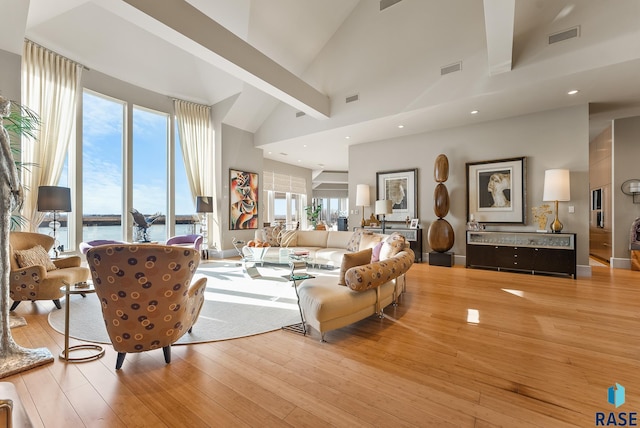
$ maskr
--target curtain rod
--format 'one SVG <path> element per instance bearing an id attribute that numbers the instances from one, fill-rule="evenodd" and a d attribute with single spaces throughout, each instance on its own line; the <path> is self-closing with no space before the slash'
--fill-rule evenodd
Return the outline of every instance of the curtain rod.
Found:
<path id="1" fill-rule="evenodd" d="M 212 108 L 212 106 L 211 105 L 194 102 L 178 98 L 170 96 L 167 97 L 173 101 L 179 101 L 197 106 L 202 106 L 210 108 Z"/>
<path id="2" fill-rule="evenodd" d="M 25 42 L 29 42 L 37 46 L 42 49 L 46 50 L 46 51 L 65 59 L 81 67 L 86 71 L 90 71 L 90 69 L 84 65 L 78 62 L 68 58 L 44 46 L 29 39 L 25 38 Z"/>

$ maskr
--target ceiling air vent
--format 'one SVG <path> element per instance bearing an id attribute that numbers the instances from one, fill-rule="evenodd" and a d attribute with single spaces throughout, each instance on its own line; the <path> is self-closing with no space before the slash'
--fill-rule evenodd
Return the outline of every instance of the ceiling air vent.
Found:
<path id="1" fill-rule="evenodd" d="M 302 117 L 306 115 L 306 113 L 301 111 L 298 111 L 296 114 L 296 118 Z"/>
<path id="2" fill-rule="evenodd" d="M 380 0 L 380 11 L 382 11 L 387 8 L 392 6 L 400 2 L 402 0 Z"/>
<path id="3" fill-rule="evenodd" d="M 345 98 L 345 102 L 348 103 L 354 102 L 359 100 L 359 95 L 357 94 L 353 95 L 352 95 Z"/>
<path id="4" fill-rule="evenodd" d="M 444 75 L 459 71 L 462 69 L 462 62 L 461 61 L 445 66 L 441 67 L 441 75 Z"/>
<path id="5" fill-rule="evenodd" d="M 580 28 L 581 27 L 577 26 L 570 29 L 561 31 L 562 32 L 555 33 L 548 36 L 548 44 L 552 44 L 570 39 L 575 38 L 580 36 Z"/>

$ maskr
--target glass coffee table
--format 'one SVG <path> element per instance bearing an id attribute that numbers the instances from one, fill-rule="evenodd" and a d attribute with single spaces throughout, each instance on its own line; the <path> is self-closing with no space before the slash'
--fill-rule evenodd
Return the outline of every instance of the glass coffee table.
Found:
<path id="1" fill-rule="evenodd" d="M 309 251 L 300 250 L 292 251 L 285 248 L 279 248 L 277 254 L 267 254 L 269 247 L 248 247 L 246 246 L 242 248 L 242 260 L 244 272 L 253 279 L 263 278 L 257 267 L 266 265 L 279 266 L 289 266 L 293 262 L 305 263 L 305 265 L 313 265 L 314 261 L 309 255 Z"/>

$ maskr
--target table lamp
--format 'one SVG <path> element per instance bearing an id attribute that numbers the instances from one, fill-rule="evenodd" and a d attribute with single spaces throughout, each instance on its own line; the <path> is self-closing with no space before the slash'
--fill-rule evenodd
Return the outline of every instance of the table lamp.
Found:
<path id="1" fill-rule="evenodd" d="M 385 228 L 386 214 L 393 214 L 393 202 L 390 200 L 377 200 L 375 203 L 375 215 L 382 215 L 382 234 L 385 234 Z"/>
<path id="2" fill-rule="evenodd" d="M 558 217 L 558 201 L 570 201 L 570 172 L 566 169 L 553 169 L 545 171 L 544 187 L 543 196 L 543 201 L 550 201 L 555 202 L 555 219 L 551 225 L 551 231 L 554 233 L 561 233 L 563 226 Z"/>
<path id="3" fill-rule="evenodd" d="M 356 190 L 356 206 L 362 206 L 362 216 L 361 227 L 364 227 L 365 223 L 364 216 L 364 207 L 370 206 L 370 194 L 369 185 L 363 184 L 358 184 Z"/>
<path id="4" fill-rule="evenodd" d="M 56 214 L 59 212 L 71 212 L 71 205 L 70 188 L 54 186 L 38 186 L 37 209 L 40 212 L 53 212 L 53 222 L 50 223 L 50 226 L 53 230 L 54 243 L 53 248 L 56 259 L 57 258 L 60 250 L 57 239 L 57 229 L 61 224 L 57 221 Z"/>

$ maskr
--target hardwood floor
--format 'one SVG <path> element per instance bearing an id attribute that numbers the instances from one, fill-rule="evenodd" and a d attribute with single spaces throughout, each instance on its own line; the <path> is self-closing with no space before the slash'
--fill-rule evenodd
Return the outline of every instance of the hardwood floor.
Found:
<path id="1" fill-rule="evenodd" d="M 241 339 L 172 348 L 172 364 L 165 365 L 162 350 L 128 355 L 121 371 L 114 371 L 116 354 L 109 345 L 104 358 L 89 363 L 67 364 L 56 358 L 64 343 L 63 336 L 48 326 L 47 315 L 54 308 L 52 302 L 22 303 L 16 313 L 25 317 L 29 325 L 12 330 L 15 341 L 26 347 L 47 347 L 56 357 L 55 362 L 5 379 L 14 383 L 36 427 L 244 427 L 284 426 L 471 427 L 594 427 L 596 412 L 640 412 L 640 272 L 593 267 L 593 277 L 573 279 L 415 264 L 408 273 L 407 290 L 397 308 L 387 307 L 383 321 L 373 317 L 326 335 L 328 343 L 320 343 L 317 331 L 308 338 L 283 330 Z M 626 387 L 626 403 L 618 409 L 607 403 L 607 389 L 617 382 Z"/>

